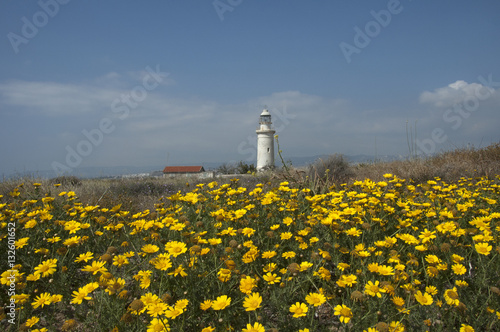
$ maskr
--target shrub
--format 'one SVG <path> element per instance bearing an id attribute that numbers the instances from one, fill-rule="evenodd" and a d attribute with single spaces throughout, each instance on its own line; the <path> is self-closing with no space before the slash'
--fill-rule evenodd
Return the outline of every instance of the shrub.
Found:
<path id="1" fill-rule="evenodd" d="M 64 175 L 65 176 L 60 176 L 53 178 L 52 177 L 49 181 L 50 184 L 60 184 L 66 186 L 68 185 L 73 186 L 79 186 L 83 183 L 82 182 L 78 177 L 74 176 L 70 176 Z"/>
<path id="2" fill-rule="evenodd" d="M 340 154 L 335 154 L 330 156 L 326 160 L 319 159 L 314 163 L 308 167 L 307 173 L 310 179 L 316 182 L 320 182 L 324 184 L 334 184 L 338 186 L 349 181 L 354 175 L 352 168 L 348 161 Z"/>

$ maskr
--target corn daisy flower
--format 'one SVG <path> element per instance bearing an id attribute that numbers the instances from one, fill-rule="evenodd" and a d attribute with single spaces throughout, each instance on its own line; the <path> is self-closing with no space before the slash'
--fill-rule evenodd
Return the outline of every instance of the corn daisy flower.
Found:
<path id="1" fill-rule="evenodd" d="M 49 259 L 44 261 L 35 268 L 35 270 L 34 274 L 42 275 L 43 278 L 52 274 L 56 271 L 57 261 L 57 259 Z"/>
<path id="2" fill-rule="evenodd" d="M 107 263 L 103 261 L 95 261 L 90 265 L 86 265 L 83 269 L 82 267 L 81 271 L 88 272 L 92 272 L 93 274 L 94 275 L 98 273 L 99 272 L 103 273 L 107 271 L 107 269 L 103 266 Z"/>
<path id="3" fill-rule="evenodd" d="M 340 321 L 343 323 L 348 323 L 352 317 L 353 315 L 351 309 L 343 304 L 341 305 L 337 305 L 334 309 L 334 314 L 340 316 Z"/>
<path id="4" fill-rule="evenodd" d="M 307 303 L 316 307 L 321 305 L 326 302 L 326 298 L 323 294 L 319 293 L 309 293 L 306 297 L 305 299 Z"/>
<path id="5" fill-rule="evenodd" d="M 150 323 L 150 325 L 148 325 L 147 332 L 166 332 L 170 331 L 169 325 L 165 323 L 165 325 L 162 320 L 157 318 L 154 318 Z"/>
<path id="6" fill-rule="evenodd" d="M 94 258 L 94 257 L 92 252 L 86 252 L 88 253 L 81 254 L 73 261 L 76 262 L 82 262 L 82 261 L 86 262 Z"/>
<path id="7" fill-rule="evenodd" d="M 246 294 L 250 294 L 253 288 L 257 286 L 256 284 L 256 280 L 253 278 L 249 276 L 245 276 L 247 277 L 241 279 L 239 288 L 241 292 Z"/>
<path id="8" fill-rule="evenodd" d="M 167 250 L 171 256 L 176 257 L 183 253 L 184 253 L 187 251 L 187 247 L 185 243 L 177 241 L 169 241 L 165 246 L 165 250 Z"/>
<path id="9" fill-rule="evenodd" d="M 374 297 L 376 296 L 380 298 L 381 297 L 381 293 L 385 293 L 387 291 L 384 289 L 379 287 L 379 281 L 378 280 L 373 283 L 372 281 L 368 281 L 368 282 L 365 286 L 365 293 L 369 295 Z"/>
<path id="10" fill-rule="evenodd" d="M 460 329 L 459 332 L 473 332 L 475 331 L 473 327 L 469 325 L 465 324 L 462 324 Z"/>
<path id="11" fill-rule="evenodd" d="M 298 302 L 294 303 L 296 304 L 291 305 L 291 306 L 289 309 L 290 312 L 293 313 L 293 317 L 296 318 L 297 318 L 305 316 L 308 310 L 308 308 L 306 304 Z"/>
<path id="12" fill-rule="evenodd" d="M 265 332 L 265 330 L 264 326 L 257 322 L 255 322 L 253 326 L 251 324 L 247 324 L 246 328 L 244 328 L 243 327 L 242 332 Z"/>
<path id="13" fill-rule="evenodd" d="M 229 306 L 231 302 L 231 298 L 226 295 L 224 295 L 217 297 L 217 298 L 211 305 L 214 310 L 222 310 Z"/>
<path id="14" fill-rule="evenodd" d="M 31 327 L 35 325 L 40 319 L 38 317 L 34 316 L 30 318 L 26 321 L 26 326 Z"/>
<path id="15" fill-rule="evenodd" d="M 447 289 L 444 293 L 444 297 L 446 301 L 447 304 L 450 305 L 458 306 L 460 303 L 456 287 L 451 288 L 453 289 Z"/>
<path id="16" fill-rule="evenodd" d="M 200 304 L 200 309 L 204 311 L 205 311 L 211 308 L 212 307 L 212 303 L 214 303 L 210 300 L 206 300 Z"/>
<path id="17" fill-rule="evenodd" d="M 422 305 L 430 305 L 433 303 L 433 299 L 431 295 L 426 292 L 422 294 L 422 293 L 423 292 L 419 291 L 414 295 L 417 302 L 418 302 Z"/>
<path id="18" fill-rule="evenodd" d="M 278 283 L 281 281 L 281 277 L 280 277 L 276 274 L 274 274 L 270 272 L 269 272 L 263 276 L 263 279 L 269 283 L 269 284 L 273 284 Z"/>
<path id="19" fill-rule="evenodd" d="M 258 294 L 260 293 L 253 293 L 248 296 L 245 299 L 242 306 L 246 308 L 245 311 L 253 311 L 261 307 L 262 297 Z"/>
<path id="20" fill-rule="evenodd" d="M 52 302 L 52 295 L 49 293 L 45 292 L 36 297 L 34 302 L 32 302 L 32 305 L 34 309 L 39 308 L 37 307 L 42 307 L 42 308 L 46 305 L 50 305 Z"/>
<path id="21" fill-rule="evenodd" d="M 475 248 L 478 253 L 482 255 L 489 255 L 493 247 L 486 242 L 481 242 L 483 243 L 479 243 L 475 244 Z"/>

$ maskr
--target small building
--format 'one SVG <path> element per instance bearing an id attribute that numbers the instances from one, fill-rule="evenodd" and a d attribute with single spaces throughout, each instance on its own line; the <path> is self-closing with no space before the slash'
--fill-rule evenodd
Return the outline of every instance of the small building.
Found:
<path id="1" fill-rule="evenodd" d="M 206 172 L 203 166 L 166 166 L 163 171 L 163 177 L 168 177 L 191 176 L 201 178 L 210 178 L 214 177 L 214 172 Z"/>
<path id="2" fill-rule="evenodd" d="M 259 171 L 274 167 L 274 137 L 275 131 L 272 127 L 271 116 L 268 110 L 264 109 L 260 116 L 259 123 L 260 127 L 256 130 L 257 136 L 257 163 L 256 170 Z"/>

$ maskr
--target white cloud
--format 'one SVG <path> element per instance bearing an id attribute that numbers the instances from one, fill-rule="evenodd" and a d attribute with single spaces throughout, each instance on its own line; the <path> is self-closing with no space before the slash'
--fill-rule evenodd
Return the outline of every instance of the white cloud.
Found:
<path id="1" fill-rule="evenodd" d="M 426 103 L 431 104 L 437 107 L 444 107 L 442 108 L 450 107 L 456 104 L 461 103 L 470 98 L 477 98 L 478 94 L 483 95 L 485 94 L 485 89 L 491 93 L 495 90 L 478 83 L 468 83 L 462 80 L 457 80 L 456 82 L 452 83 L 445 87 L 437 88 L 432 92 L 426 91 L 421 94 L 419 100 L 422 103 Z"/>
<path id="2" fill-rule="evenodd" d="M 112 97 L 117 92 L 110 90 L 102 89 L 98 87 L 72 84 L 66 84 L 51 82 L 38 82 L 12 81 L 14 82 L 0 84 L 0 89 L 1 103 L 7 106 L 12 106 L 31 113 L 33 112 L 51 116 L 72 115 L 94 113 L 99 110 L 105 105 L 109 104 Z"/>
<path id="3" fill-rule="evenodd" d="M 130 94 L 133 89 L 141 86 L 150 73 L 146 70 L 141 71 L 129 72 L 123 75 L 115 72 L 111 72 L 101 76 L 90 82 L 83 84 L 72 84 L 53 82 L 10 81 L 0 84 L 0 104 L 17 108 L 21 112 L 35 113 L 50 116 L 70 116 L 95 113 L 110 110 L 112 102 L 123 95 Z M 176 82 L 168 76 L 162 78 L 161 85 L 172 85 Z M 147 82 L 151 84 L 156 82 Z"/>

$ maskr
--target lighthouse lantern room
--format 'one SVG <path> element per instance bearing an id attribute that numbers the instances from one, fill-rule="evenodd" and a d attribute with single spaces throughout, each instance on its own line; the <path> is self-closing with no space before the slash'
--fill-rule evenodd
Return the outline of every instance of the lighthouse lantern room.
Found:
<path id="1" fill-rule="evenodd" d="M 272 127 L 271 116 L 267 109 L 264 109 L 261 114 L 259 122 L 260 126 L 256 131 L 257 135 L 257 171 L 261 171 L 267 168 L 274 166 L 274 137 L 275 131 Z"/>

